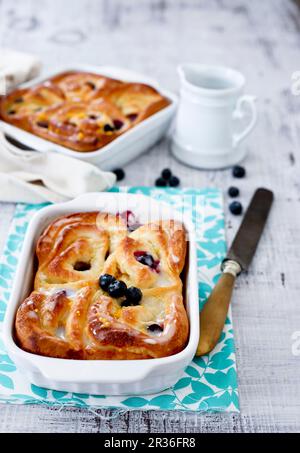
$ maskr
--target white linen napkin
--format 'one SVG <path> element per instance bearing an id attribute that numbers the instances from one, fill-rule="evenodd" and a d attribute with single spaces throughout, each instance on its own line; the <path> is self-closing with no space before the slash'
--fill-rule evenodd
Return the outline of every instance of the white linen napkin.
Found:
<path id="1" fill-rule="evenodd" d="M 115 183 L 116 177 L 113 173 L 102 171 L 92 164 L 54 152 L 43 152 L 22 150 L 8 141 L 4 134 L 0 131 L 0 201 L 7 202 L 39 203 L 48 201 L 51 202 L 61 202 L 87 192 L 96 192 L 105 190 L 109 188 Z"/>
<path id="2" fill-rule="evenodd" d="M 0 94 L 6 94 L 10 89 L 14 88 L 18 85 L 31 79 L 35 77 L 39 74 L 41 68 L 41 64 L 39 60 L 36 56 L 20 52 L 18 52 L 7 49 L 0 48 Z"/>

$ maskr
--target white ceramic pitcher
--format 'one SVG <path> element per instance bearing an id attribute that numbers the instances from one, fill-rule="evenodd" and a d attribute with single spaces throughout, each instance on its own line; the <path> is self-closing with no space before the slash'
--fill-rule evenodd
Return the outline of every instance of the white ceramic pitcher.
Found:
<path id="1" fill-rule="evenodd" d="M 250 132 L 256 123 L 257 115 L 254 96 L 243 95 L 245 80 L 244 76 L 239 72 L 230 68 L 189 63 L 180 65 L 178 69 L 181 85 L 179 106 L 175 126 L 175 131 L 171 145 L 173 154 L 182 162 L 195 167 L 206 169 L 215 169 L 222 168 L 236 164 L 245 157 L 246 149 L 238 145 Z M 241 130 L 241 120 L 250 113 L 249 123 Z"/>

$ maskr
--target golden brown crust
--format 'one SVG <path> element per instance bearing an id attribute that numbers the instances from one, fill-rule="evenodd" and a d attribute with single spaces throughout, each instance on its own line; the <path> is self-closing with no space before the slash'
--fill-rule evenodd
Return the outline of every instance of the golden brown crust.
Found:
<path id="1" fill-rule="evenodd" d="M 184 307 L 180 274 L 184 266 L 186 249 L 186 234 L 182 224 L 173 220 L 150 223 L 139 227 L 134 232 L 129 232 L 123 216 L 96 212 L 70 214 L 54 220 L 42 234 L 37 244 L 38 269 L 35 279 L 33 292 L 20 306 L 17 312 L 15 326 L 18 343 L 26 351 L 45 356 L 76 359 L 141 359 L 163 357 L 180 352 L 187 344 L 189 329 L 187 315 Z M 99 276 L 108 273 L 125 282 L 128 287 L 135 286 L 142 290 L 143 298 L 138 306 L 122 306 L 123 298 L 116 299 L 111 297 L 99 287 Z M 152 268 L 136 259 L 141 252 L 149 254 L 157 265 Z"/>
<path id="2" fill-rule="evenodd" d="M 130 123 L 128 119 L 122 116 L 118 110 L 114 105 L 102 100 L 89 103 L 85 102 L 72 103 L 68 102 L 35 114 L 31 116 L 30 123 L 32 131 L 43 138 L 48 139 L 58 144 L 66 146 L 78 151 L 88 151 L 93 147 L 99 149 L 110 142 L 130 128 Z M 122 126 L 119 130 L 114 130 L 114 125 L 116 121 L 122 121 Z M 111 130 L 105 131 L 108 126 Z"/>
<path id="3" fill-rule="evenodd" d="M 75 72 L 69 71 L 56 75 L 50 81 L 61 89 L 68 101 L 79 102 L 83 102 L 93 100 L 102 95 L 104 96 L 116 87 L 123 84 L 123 82 L 103 76 L 87 72 Z"/>
<path id="4" fill-rule="evenodd" d="M 124 83 L 110 91 L 107 96 L 107 99 L 119 108 L 123 115 L 130 119 L 132 124 L 137 124 L 155 113 L 169 105 L 169 101 L 163 97 L 153 88 L 145 84 L 133 83 Z"/>
<path id="5" fill-rule="evenodd" d="M 31 127 L 30 122 L 31 116 L 39 112 L 43 112 L 58 105 L 62 105 L 65 101 L 64 93 L 56 86 L 50 82 L 48 82 L 28 90 L 24 89 L 18 89 L 0 99 L 0 116 L 4 121 L 31 132 Z"/>
<path id="6" fill-rule="evenodd" d="M 85 72 L 67 72 L 58 75 L 33 88 L 16 90 L 0 99 L 0 118 L 5 121 L 45 139 L 79 152 L 94 151 L 101 148 L 143 120 L 169 105 L 170 101 L 161 95 L 153 88 L 147 85 L 135 83 L 127 83 L 99 75 Z"/>

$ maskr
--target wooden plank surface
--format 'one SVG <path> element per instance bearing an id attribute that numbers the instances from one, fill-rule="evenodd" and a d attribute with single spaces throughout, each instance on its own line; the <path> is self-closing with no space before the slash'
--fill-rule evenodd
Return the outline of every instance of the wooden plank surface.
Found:
<path id="1" fill-rule="evenodd" d="M 202 414 L 171 412 L 130 412 L 117 417 L 112 411 L 101 411 L 97 414 L 77 409 L 58 410 L 39 406 L 0 406 L 0 432 L 9 432 L 225 432 L 300 431 L 300 358 L 292 355 L 292 333 L 300 330 L 299 276 L 300 266 L 300 180 L 299 176 L 300 98 L 291 94 L 291 74 L 300 68 L 300 11 L 296 3 L 286 0 L 247 1 L 234 0 L 72 0 L 0 0 L 0 45 L 38 54 L 47 70 L 58 64 L 75 62 L 119 65 L 151 75 L 169 89 L 178 91 L 177 64 L 183 61 L 195 61 L 230 65 L 243 71 L 247 79 L 247 91 L 258 96 L 259 123 L 245 144 L 249 152 L 246 162 L 247 178 L 238 182 L 245 207 L 257 185 L 274 189 L 276 199 L 269 223 L 250 271 L 238 280 L 233 302 L 233 314 L 236 339 L 241 411 L 241 415 Z M 125 185 L 153 184 L 159 170 L 168 165 L 181 179 L 182 185 L 195 187 L 216 186 L 226 190 L 233 181 L 229 170 L 215 172 L 194 170 L 179 164 L 170 156 L 167 139 L 127 167 Z M 1 204 L 0 209 L 0 251 L 3 246 L 13 209 L 13 205 Z M 226 207 L 226 217 L 228 240 L 232 238 L 241 219 L 231 217 Z M 225 195 L 225 207 L 229 203 Z"/>

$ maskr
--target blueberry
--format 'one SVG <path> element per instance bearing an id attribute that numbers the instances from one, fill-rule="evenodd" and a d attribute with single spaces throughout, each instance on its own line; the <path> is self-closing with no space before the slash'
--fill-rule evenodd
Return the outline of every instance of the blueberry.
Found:
<path id="1" fill-rule="evenodd" d="M 125 173 L 123 169 L 121 168 L 117 168 L 113 170 L 113 172 L 116 176 L 117 177 L 117 181 L 120 181 L 124 179 L 125 177 Z"/>
<path id="2" fill-rule="evenodd" d="M 108 291 L 109 286 L 114 282 L 116 281 L 115 277 L 109 274 L 104 274 L 100 276 L 99 281 L 99 285 L 103 291 Z"/>
<path id="3" fill-rule="evenodd" d="M 116 130 L 120 130 L 123 126 L 124 125 L 123 121 L 119 120 L 120 119 L 115 119 L 114 121 L 113 119 L 114 126 Z"/>
<path id="4" fill-rule="evenodd" d="M 229 187 L 228 191 L 228 195 L 233 198 L 238 197 L 239 195 L 239 189 L 236 187 L 232 186 L 230 187 Z"/>
<path id="5" fill-rule="evenodd" d="M 170 179 L 172 175 L 172 173 L 170 169 L 169 168 L 165 168 L 161 173 L 161 177 L 165 180 L 167 181 L 170 180 Z"/>
<path id="6" fill-rule="evenodd" d="M 139 288 L 135 287 L 129 287 L 126 292 L 126 298 L 136 304 L 140 302 L 142 298 L 143 295 L 141 290 Z"/>
<path id="7" fill-rule="evenodd" d="M 229 208 L 232 214 L 237 215 L 243 214 L 242 213 L 243 209 L 241 203 L 237 201 L 233 201 L 229 206 Z"/>
<path id="8" fill-rule="evenodd" d="M 145 252 L 135 252 L 134 255 L 137 261 L 144 265 L 146 265 L 152 268 L 154 264 L 155 261 L 153 257 L 149 254 Z"/>
<path id="9" fill-rule="evenodd" d="M 166 180 L 161 177 L 157 179 L 156 178 L 155 185 L 157 187 L 166 187 L 167 185 L 167 184 Z"/>
<path id="10" fill-rule="evenodd" d="M 239 178 L 243 178 L 245 176 L 246 172 L 244 167 L 237 165 L 233 167 L 232 173 L 234 177 Z"/>
<path id="11" fill-rule="evenodd" d="M 129 232 L 133 232 L 134 231 L 142 226 L 143 225 L 138 222 L 135 223 L 131 224 L 128 226 L 128 230 Z"/>
<path id="12" fill-rule="evenodd" d="M 158 273 L 159 273 L 159 270 L 160 260 L 155 260 L 152 255 L 146 252 L 142 251 L 136 251 L 134 254 L 135 257 L 137 261 L 144 265 L 149 266 L 150 268 Z"/>
<path id="13" fill-rule="evenodd" d="M 96 88 L 96 85 L 91 81 L 87 81 L 86 84 L 87 85 L 93 90 L 97 89 Z"/>
<path id="14" fill-rule="evenodd" d="M 134 220 L 135 222 L 135 217 L 134 213 L 130 210 L 127 210 L 117 214 L 118 215 L 126 222 L 127 226 L 133 222 Z"/>
<path id="15" fill-rule="evenodd" d="M 131 232 L 140 227 L 141 225 L 137 220 L 133 212 L 129 210 L 116 214 L 118 215 L 126 222 L 127 228 L 129 232 Z"/>
<path id="16" fill-rule="evenodd" d="M 8 111 L 8 115 L 15 115 L 16 114 L 16 110 L 12 109 Z"/>
<path id="17" fill-rule="evenodd" d="M 137 119 L 138 115 L 139 114 L 131 113 L 133 114 L 128 114 L 127 117 L 131 122 L 133 122 Z"/>
<path id="18" fill-rule="evenodd" d="M 174 176 L 172 176 L 169 181 L 169 185 L 172 187 L 178 187 L 180 185 L 180 181 L 178 177 Z"/>
<path id="19" fill-rule="evenodd" d="M 126 307 L 138 305 L 140 304 L 135 304 L 131 302 L 127 299 L 125 299 L 121 304 L 122 309 L 124 307 Z"/>
<path id="20" fill-rule="evenodd" d="M 139 305 L 140 302 L 143 296 L 142 292 L 139 288 L 135 287 L 131 287 L 127 289 L 125 296 L 126 296 L 126 300 L 121 304 L 123 308 L 123 306 L 132 306 Z"/>
<path id="21" fill-rule="evenodd" d="M 86 271 L 91 269 L 91 264 L 90 262 L 78 261 L 74 264 L 74 266 L 73 267 L 75 271 L 77 271 L 81 272 Z"/>
<path id="22" fill-rule="evenodd" d="M 37 127 L 38 125 L 41 129 L 42 128 L 48 129 L 49 125 L 50 124 L 46 121 L 38 121 L 37 123 Z"/>
<path id="23" fill-rule="evenodd" d="M 107 132 L 113 132 L 115 130 L 114 127 L 113 127 L 109 124 L 105 124 L 104 127 L 104 131 Z"/>
<path id="24" fill-rule="evenodd" d="M 152 333 L 160 333 L 164 330 L 163 329 L 159 324 L 152 324 L 147 327 L 147 329 Z"/>
<path id="25" fill-rule="evenodd" d="M 116 280 L 109 285 L 108 289 L 108 293 L 111 297 L 116 298 L 118 298 L 124 296 L 126 292 L 127 288 L 126 284 L 122 281 L 120 281 Z"/>

